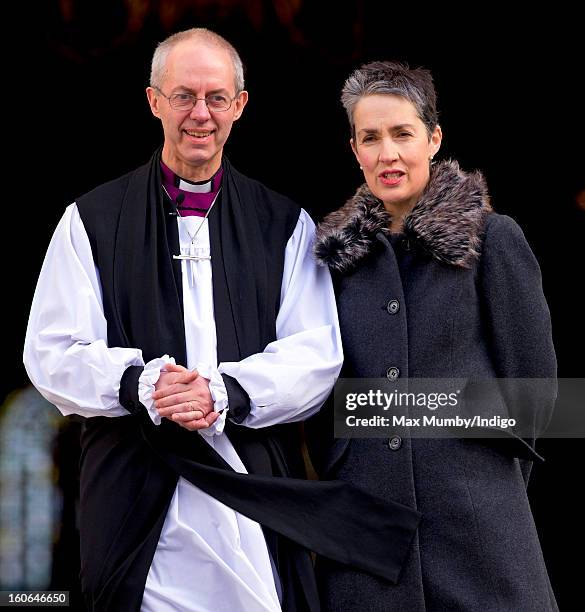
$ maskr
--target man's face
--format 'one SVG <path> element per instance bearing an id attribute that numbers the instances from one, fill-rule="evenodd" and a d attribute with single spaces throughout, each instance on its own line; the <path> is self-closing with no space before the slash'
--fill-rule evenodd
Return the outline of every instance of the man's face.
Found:
<path id="1" fill-rule="evenodd" d="M 240 117 L 248 98 L 247 91 L 240 92 L 227 111 L 210 111 L 203 100 L 198 100 L 191 111 L 173 109 L 161 92 L 168 96 L 178 93 L 187 93 L 201 99 L 211 94 L 221 93 L 231 99 L 235 97 L 234 70 L 230 55 L 227 51 L 196 41 L 184 41 L 176 45 L 169 53 L 160 89 L 147 88 L 147 96 L 153 114 L 161 120 L 164 133 L 163 162 L 179 175 L 190 180 L 204 180 L 213 175 L 220 167 L 223 147 L 230 133 L 234 121 Z"/>

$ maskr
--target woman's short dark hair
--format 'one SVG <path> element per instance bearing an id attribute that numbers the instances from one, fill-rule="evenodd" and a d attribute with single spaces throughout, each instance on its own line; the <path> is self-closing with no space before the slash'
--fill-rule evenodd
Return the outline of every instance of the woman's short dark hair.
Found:
<path id="1" fill-rule="evenodd" d="M 411 102 L 415 108 L 418 116 L 424 124 L 430 138 L 438 122 L 438 114 L 436 108 L 436 95 L 432 76 L 429 70 L 422 68 L 410 69 L 407 64 L 387 61 L 383 62 L 377 61 L 362 65 L 352 73 L 345 82 L 342 90 L 341 101 L 348 115 L 352 133 L 355 138 L 355 126 L 353 118 L 355 107 L 361 98 L 369 95 L 390 94 L 397 95 Z"/>

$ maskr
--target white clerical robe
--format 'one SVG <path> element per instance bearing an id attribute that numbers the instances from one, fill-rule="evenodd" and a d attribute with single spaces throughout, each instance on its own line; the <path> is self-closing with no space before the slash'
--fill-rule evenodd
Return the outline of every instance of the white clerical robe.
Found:
<path id="1" fill-rule="evenodd" d="M 320 409 L 340 371 L 343 358 L 333 291 L 328 269 L 315 266 L 311 253 L 315 226 L 303 209 L 286 247 L 280 307 L 276 322 L 276 340 L 259 353 L 237 362 L 217 363 L 216 336 L 212 292 L 212 272 L 210 259 L 182 263 L 183 299 L 188 368 L 196 368 L 209 380 L 216 411 L 222 411 L 214 426 L 199 433 L 237 472 L 247 472 L 223 429 L 229 407 L 221 372 L 234 377 L 250 396 L 251 410 L 243 425 L 254 428 L 306 419 Z M 88 239 L 75 203 L 67 208 L 53 236 L 40 275 L 31 310 L 25 343 L 24 362 L 31 381 L 65 415 L 125 417 L 128 413 L 118 401 L 121 376 L 128 366 L 146 365 L 139 382 L 139 395 L 155 424 L 161 421 L 150 398 L 161 369 L 173 356 L 162 356 L 145 365 L 139 348 L 107 347 L 107 326 L 102 303 L 100 282 Z M 274 570 L 260 525 L 211 497 L 184 479 L 179 477 L 146 582 L 142 605 L 143 612 L 279 611 L 280 607 Z M 205 257 L 210 254 L 207 221 L 195 216 L 177 219 L 182 253 L 193 251 Z M 192 246 L 191 238 L 203 222 Z"/>

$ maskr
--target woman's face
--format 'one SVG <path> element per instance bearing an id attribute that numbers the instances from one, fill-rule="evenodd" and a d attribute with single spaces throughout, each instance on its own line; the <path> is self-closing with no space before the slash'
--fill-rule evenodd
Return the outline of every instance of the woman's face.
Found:
<path id="1" fill-rule="evenodd" d="M 439 150 L 442 136 L 440 126 L 436 127 L 430 139 L 424 125 L 411 102 L 397 95 L 384 94 L 366 96 L 359 100 L 354 109 L 355 138 L 351 138 L 352 149 L 363 171 L 366 182 L 372 193 L 383 202 L 388 211 L 392 214 L 408 212 L 417 202 L 429 179 L 429 159 Z"/>

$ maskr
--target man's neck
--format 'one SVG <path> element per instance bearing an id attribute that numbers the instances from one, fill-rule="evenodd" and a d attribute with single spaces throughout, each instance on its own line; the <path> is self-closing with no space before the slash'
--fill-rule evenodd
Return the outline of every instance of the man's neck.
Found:
<path id="1" fill-rule="evenodd" d="M 176 157 L 166 154 L 163 148 L 162 156 L 162 160 L 166 166 L 178 176 L 189 181 L 196 182 L 200 182 L 209 180 L 214 176 L 221 166 L 221 156 L 217 159 L 210 160 L 200 165 L 195 165 L 189 164 L 181 160 Z"/>

